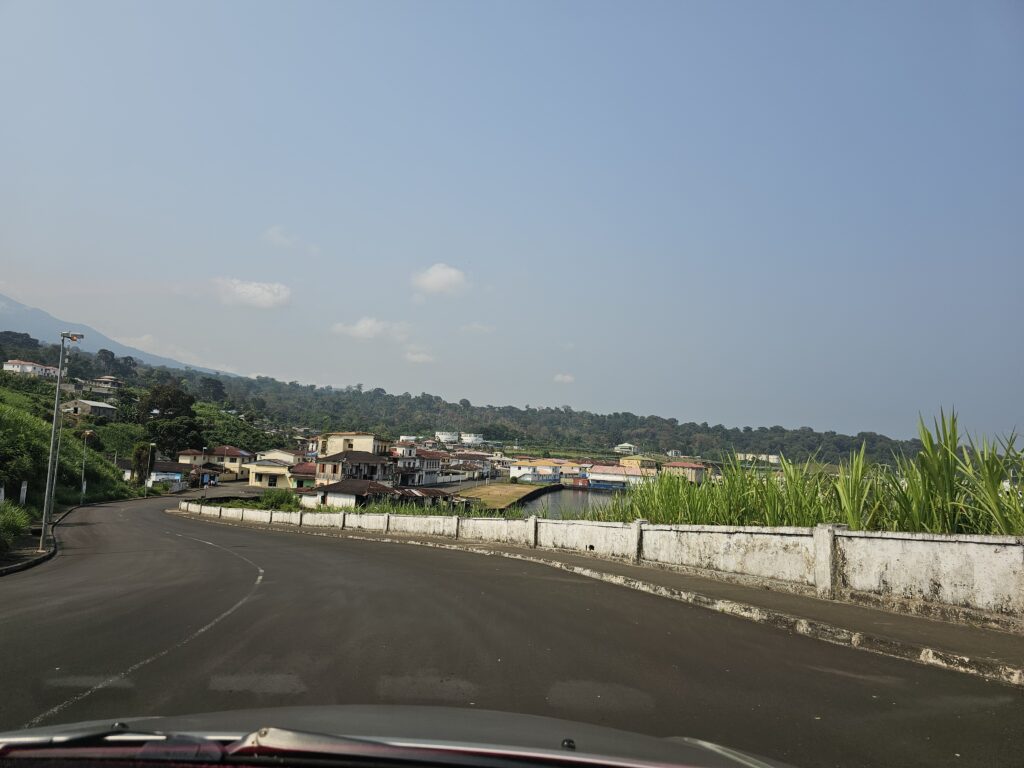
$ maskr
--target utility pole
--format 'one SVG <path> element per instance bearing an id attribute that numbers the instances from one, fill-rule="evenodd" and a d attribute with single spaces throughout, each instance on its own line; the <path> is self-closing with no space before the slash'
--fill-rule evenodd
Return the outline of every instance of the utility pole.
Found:
<path id="1" fill-rule="evenodd" d="M 61 416 L 60 405 L 66 345 L 66 341 L 77 342 L 84 338 L 84 334 L 65 331 L 61 333 L 60 351 L 56 387 L 46 485 L 44 494 L 43 515 L 39 546 L 39 552 L 45 551 L 46 536 L 52 515 L 53 499 L 55 484 L 58 432 L 60 428 L 59 421 Z"/>
<path id="2" fill-rule="evenodd" d="M 147 454 L 146 474 L 143 479 L 144 489 L 144 498 L 148 498 L 148 481 L 151 474 L 152 456 L 153 449 L 156 443 L 150 442 Z"/>
<path id="3" fill-rule="evenodd" d="M 86 466 L 87 444 L 89 438 L 95 434 L 92 430 L 86 430 L 83 434 L 83 450 L 82 463 L 81 482 L 80 505 L 84 504 L 84 498 L 86 490 L 86 483 L 85 474 Z"/>

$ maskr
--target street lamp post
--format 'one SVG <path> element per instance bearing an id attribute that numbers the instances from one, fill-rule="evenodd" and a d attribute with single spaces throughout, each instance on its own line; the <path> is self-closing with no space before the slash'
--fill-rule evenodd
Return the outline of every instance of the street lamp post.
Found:
<path id="1" fill-rule="evenodd" d="M 84 498 L 86 490 L 86 481 L 85 477 L 87 449 L 87 444 L 89 437 L 94 436 L 94 432 L 90 430 L 86 430 L 83 434 L 83 450 L 82 463 L 81 482 L 80 505 L 84 504 Z"/>
<path id="2" fill-rule="evenodd" d="M 203 446 L 200 467 L 200 480 L 203 491 L 203 497 L 204 503 L 207 498 L 208 481 L 204 480 L 203 469 L 205 462 L 207 446 Z"/>
<path id="3" fill-rule="evenodd" d="M 146 474 L 143 479 L 144 489 L 144 498 L 148 498 L 148 481 L 151 473 L 152 457 L 153 447 L 154 449 L 156 443 L 150 442 L 148 447 L 146 469 Z"/>
<path id="4" fill-rule="evenodd" d="M 77 342 L 84 338 L 84 334 L 65 331 L 60 334 L 61 341 L 51 433 L 50 449 L 49 453 L 46 485 L 44 494 L 43 515 L 39 544 L 39 552 L 45 551 L 46 537 L 52 514 L 53 498 L 55 483 L 58 431 L 60 427 L 59 422 L 61 414 L 60 410 L 61 388 L 62 383 L 66 348 L 66 341 Z"/>

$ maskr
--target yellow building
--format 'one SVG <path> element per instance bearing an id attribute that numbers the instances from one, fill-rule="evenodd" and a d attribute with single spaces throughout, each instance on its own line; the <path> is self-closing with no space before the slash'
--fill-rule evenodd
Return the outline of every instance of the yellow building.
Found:
<path id="1" fill-rule="evenodd" d="M 701 464 L 693 462 L 673 462 L 665 464 L 662 468 L 662 471 L 669 474 L 677 475 L 686 477 L 692 483 L 699 484 L 704 481 L 705 471 L 705 467 Z"/>
<path id="2" fill-rule="evenodd" d="M 628 456 L 620 458 L 619 462 L 620 466 L 649 469 L 657 469 L 658 464 L 655 459 L 645 456 Z"/>
<path id="3" fill-rule="evenodd" d="M 364 432 L 333 432 L 320 435 L 318 439 L 318 455 L 326 456 L 348 451 L 359 451 L 379 455 L 385 454 L 389 451 L 391 443 L 376 436 L 372 433 Z"/>

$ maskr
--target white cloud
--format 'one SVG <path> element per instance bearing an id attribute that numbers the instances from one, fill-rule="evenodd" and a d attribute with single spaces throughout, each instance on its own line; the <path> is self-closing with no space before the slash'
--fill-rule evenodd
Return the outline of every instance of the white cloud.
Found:
<path id="1" fill-rule="evenodd" d="M 335 334 L 348 336 L 361 341 L 383 338 L 401 342 L 407 339 L 409 334 L 409 327 L 406 323 L 386 321 L 371 317 L 363 317 L 354 323 L 335 323 L 331 329 Z"/>
<path id="2" fill-rule="evenodd" d="M 558 373 L 554 375 L 553 380 L 555 383 L 564 384 L 569 384 L 574 383 L 575 379 L 574 375 L 567 373 Z"/>
<path id="3" fill-rule="evenodd" d="M 490 325 L 477 321 L 473 321 L 460 327 L 461 332 L 467 334 L 482 335 L 492 333 L 495 329 L 494 325 Z"/>
<path id="4" fill-rule="evenodd" d="M 465 273 L 458 269 L 443 263 L 438 263 L 433 265 L 426 270 L 414 276 L 413 281 L 414 286 L 421 292 L 425 294 L 447 294 L 456 293 L 468 285 Z"/>
<path id="5" fill-rule="evenodd" d="M 264 240 L 278 247 L 289 249 L 299 245 L 299 239 L 297 236 L 287 233 L 281 225 L 274 225 L 265 231 L 262 236 Z"/>
<path id="6" fill-rule="evenodd" d="M 280 283 L 270 283 L 243 281 L 236 278 L 218 277 L 212 281 L 218 290 L 222 303 L 229 305 L 239 305 L 267 309 L 284 305 L 289 301 L 292 289 Z"/>
<path id="7" fill-rule="evenodd" d="M 315 256 L 320 254 L 320 250 L 319 246 L 313 243 L 308 243 L 298 236 L 292 233 L 287 232 L 281 225 L 274 225 L 266 230 L 262 236 L 263 239 L 276 247 L 288 250 L 305 249 L 310 256 Z"/>
<path id="8" fill-rule="evenodd" d="M 430 363 L 434 362 L 434 358 L 428 351 L 423 348 L 415 346 L 409 346 L 405 353 L 405 358 L 408 362 L 418 364 Z"/>

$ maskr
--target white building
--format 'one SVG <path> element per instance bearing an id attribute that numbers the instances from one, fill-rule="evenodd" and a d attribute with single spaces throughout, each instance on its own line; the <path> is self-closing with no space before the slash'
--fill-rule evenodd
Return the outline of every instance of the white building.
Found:
<path id="1" fill-rule="evenodd" d="M 12 373 L 52 378 L 57 378 L 58 368 L 54 366 L 50 366 L 30 361 L 13 359 L 6 361 L 3 365 L 3 371 Z"/>
<path id="2" fill-rule="evenodd" d="M 737 459 L 742 462 L 761 462 L 776 465 L 780 464 L 780 456 L 776 454 L 764 454 L 742 453 L 737 453 Z"/>
<path id="3" fill-rule="evenodd" d="M 635 445 L 628 443 L 621 443 L 613 448 L 613 451 L 618 454 L 627 455 L 635 455 L 640 452 Z"/>
<path id="4" fill-rule="evenodd" d="M 420 437 L 416 435 L 399 435 L 399 442 L 409 442 L 414 443 L 419 441 Z"/>
<path id="5" fill-rule="evenodd" d="M 460 437 L 459 432 L 442 431 L 435 431 L 435 438 L 438 442 L 446 444 L 458 444 Z"/>
<path id="6" fill-rule="evenodd" d="M 524 482 L 537 483 L 557 483 L 561 481 L 562 464 L 556 462 L 541 460 L 513 460 L 509 466 L 509 478 Z"/>
<path id="7" fill-rule="evenodd" d="M 484 438 L 482 434 L 461 432 L 461 442 L 465 445 L 480 445 L 484 443 Z"/>

